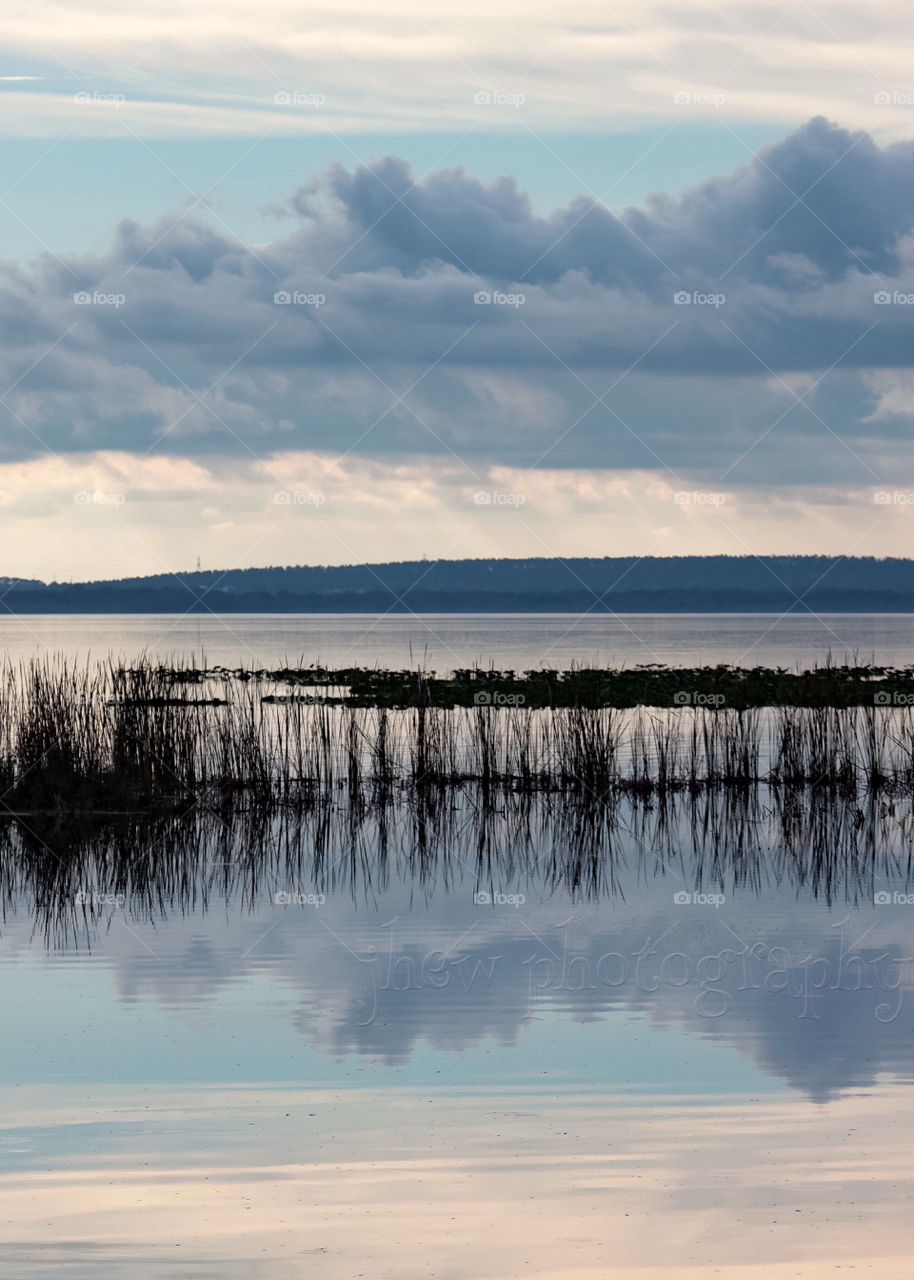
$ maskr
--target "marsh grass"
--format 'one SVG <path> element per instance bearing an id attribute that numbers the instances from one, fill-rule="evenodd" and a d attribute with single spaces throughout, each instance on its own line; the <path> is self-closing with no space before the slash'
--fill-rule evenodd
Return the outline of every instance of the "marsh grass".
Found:
<path id="1" fill-rule="evenodd" d="M 470 705 L 436 705 L 431 699 L 411 705 L 369 706 L 339 685 L 318 685 L 324 692 L 293 697 L 255 673 L 166 668 L 143 662 L 130 669 L 113 662 L 80 666 L 58 657 L 0 669 L 0 812 L 178 813 L 197 805 L 221 812 L 240 808 L 305 807 L 344 793 L 350 803 L 386 803 L 396 796 L 424 797 L 472 785 L 487 805 L 499 794 L 560 794 L 598 802 L 614 795 L 662 796 L 681 791 L 747 791 L 764 784 L 780 790 L 804 787 L 850 794 L 910 790 L 914 784 L 914 713 L 909 705 L 871 705 L 734 707 L 727 704 L 614 707 L 586 704 L 544 706 L 482 699 Z M 838 688 L 843 682 L 832 668 L 827 677 Z"/>

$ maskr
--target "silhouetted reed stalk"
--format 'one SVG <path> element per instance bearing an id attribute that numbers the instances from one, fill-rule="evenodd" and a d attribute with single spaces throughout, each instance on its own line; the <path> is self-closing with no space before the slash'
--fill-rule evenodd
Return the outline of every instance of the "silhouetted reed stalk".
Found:
<path id="1" fill-rule="evenodd" d="M 265 695 L 260 683 L 228 674 L 175 682 L 174 673 L 145 662 L 129 670 L 111 663 L 80 667 L 61 659 L 43 659 L 0 670 L 0 808 L 9 812 L 180 812 L 194 804 L 225 811 L 240 807 L 305 806 L 345 791 L 351 802 L 387 802 L 396 794 L 425 795 L 475 785 L 485 805 L 496 794 L 558 793 L 598 801 L 615 794 L 662 795 L 684 790 L 814 787 L 849 794 L 909 789 L 914 783 L 914 715 L 910 706 L 777 707 L 773 708 L 526 706 L 352 706 L 331 690 L 325 696 Z"/>

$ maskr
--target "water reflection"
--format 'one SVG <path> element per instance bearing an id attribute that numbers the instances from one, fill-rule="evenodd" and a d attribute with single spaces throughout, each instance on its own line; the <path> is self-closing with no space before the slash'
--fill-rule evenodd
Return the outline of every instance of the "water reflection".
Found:
<path id="1" fill-rule="evenodd" d="M 908 1128 L 914 1118 L 911 803 L 897 800 L 864 807 L 815 794 L 681 797 L 671 804 L 578 808 L 506 797 L 493 809 L 469 791 L 447 805 L 322 806 L 292 819 L 198 817 L 75 832 L 21 820 L 0 834 L 4 1054 L 0 1058 L 0 1235 L 8 1273 L 24 1277 L 258 1277 L 370 1275 L 476 1277 L 703 1276 L 826 1276 L 840 1266 L 889 1277 L 909 1275 L 909 1239 L 901 1206 L 914 1187 Z"/>
<path id="2" fill-rule="evenodd" d="M 638 886 L 663 881 L 674 890 L 706 896 L 763 895 L 790 889 L 799 900 L 870 907 L 881 890 L 903 895 L 914 878 L 914 802 L 903 796 L 852 799 L 813 789 L 772 789 L 759 786 L 743 791 L 716 790 L 640 800 L 623 795 L 603 804 L 542 795 L 488 795 L 479 788 L 371 806 L 322 803 L 288 814 L 197 812 L 192 816 L 97 822 L 86 828 L 25 815 L 0 826 L 0 904 L 5 912 L 26 911 L 52 946 L 79 946 L 106 917 L 106 908 L 129 903 L 136 917 L 164 918 L 173 913 L 206 913 L 213 901 L 251 911 L 265 898 L 275 905 L 311 905 L 314 895 L 349 897 L 353 903 L 378 908 L 395 885 L 408 886 L 414 906 L 471 888 L 479 905 L 520 905 L 503 900 L 523 889 L 572 904 L 605 899 L 622 902 Z"/>
<path id="3" fill-rule="evenodd" d="M 224 821 L 218 816 L 112 827 L 79 838 L 17 824 L 5 830 L 0 870 L 7 954 L 47 947 L 54 958 L 88 955 L 112 968 L 123 1000 L 202 1001 L 258 972 L 290 992 L 292 1023 L 311 1045 L 332 1056 L 356 1054 L 390 1066 L 408 1063 L 420 1047 L 460 1052 L 492 1042 L 520 1047 L 532 1019 L 561 1017 L 574 1029 L 616 1012 L 645 1014 L 653 1023 L 731 1045 L 766 1073 L 819 1101 L 887 1074 L 907 1078 L 911 1061 L 911 811 L 896 801 L 866 810 L 833 798 L 794 792 L 788 800 L 755 792 L 743 797 L 704 795 L 663 805 L 571 806 L 507 798 L 495 810 L 466 793 L 461 804 L 352 810 L 322 806 L 302 817 Z"/>
<path id="4" fill-rule="evenodd" d="M 305 1276 L 490 1277 L 571 1280 L 603 1276 L 696 1279 L 718 1272 L 730 1277 L 825 1277 L 847 1270 L 900 1280 L 910 1274 L 910 1230 L 900 1208 L 914 1191 L 914 1154 L 895 1135 L 911 1118 L 909 1095 L 896 1089 L 835 1103 L 827 1112 L 810 1112 L 791 1099 L 694 1106 L 690 1100 L 640 1098 L 636 1100 L 530 1090 L 521 1097 L 495 1089 L 480 1096 L 444 1096 L 406 1091 L 394 1097 L 366 1090 L 362 1095 L 240 1092 L 217 1098 L 221 1130 L 212 1146 L 204 1112 L 202 1146 L 183 1162 L 147 1143 L 132 1162 L 115 1156 L 0 1178 L 0 1214 L 21 1232 L 4 1250 L 9 1273 L 24 1278 L 53 1275 L 71 1280 L 110 1275 L 159 1280 Z M 60 1098 L 44 1116 L 53 1129 L 78 1114 L 110 1132 L 121 1123 L 118 1113 L 131 1098 Z M 158 1129 L 186 1127 L 198 1098 L 164 1090 L 151 1101 Z"/>

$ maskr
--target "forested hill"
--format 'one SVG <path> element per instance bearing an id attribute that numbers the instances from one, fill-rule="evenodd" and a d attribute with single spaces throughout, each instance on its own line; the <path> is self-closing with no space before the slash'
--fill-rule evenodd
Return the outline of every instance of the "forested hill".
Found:
<path id="1" fill-rule="evenodd" d="M 659 558 L 496 559 L 341 566 L 296 566 L 188 572 L 118 580 L 60 584 L 4 578 L 0 600 L 11 613 L 142 612 L 578 612 L 608 610 L 619 612 L 914 612 L 914 561 L 905 559 L 716 556 Z"/>

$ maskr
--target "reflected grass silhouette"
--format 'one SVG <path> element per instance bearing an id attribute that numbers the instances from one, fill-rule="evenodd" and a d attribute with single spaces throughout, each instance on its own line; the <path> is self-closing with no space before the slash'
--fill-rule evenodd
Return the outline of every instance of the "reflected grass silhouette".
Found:
<path id="1" fill-rule="evenodd" d="M 873 904 L 875 886 L 908 887 L 914 876 L 914 805 L 910 798 L 853 798 L 813 788 L 712 789 L 659 796 L 616 795 L 601 802 L 551 793 L 510 793 L 489 804 L 478 784 L 455 793 L 432 791 L 418 797 L 392 791 L 384 805 L 347 804 L 331 796 L 304 810 L 217 811 L 197 808 L 188 813 L 72 821 L 41 814 L 0 824 L 0 903 L 5 914 L 25 907 L 52 946 L 77 940 L 126 911 L 131 918 L 157 920 L 173 913 L 205 912 L 211 904 L 236 904 L 254 911 L 266 901 L 296 901 L 302 895 L 342 895 L 370 903 L 384 895 L 393 881 L 407 882 L 421 898 L 456 892 L 466 896 L 521 887 L 528 898 L 559 895 L 571 900 L 624 899 L 627 882 L 663 879 L 671 891 L 763 896 L 774 883 L 831 903 Z"/>

